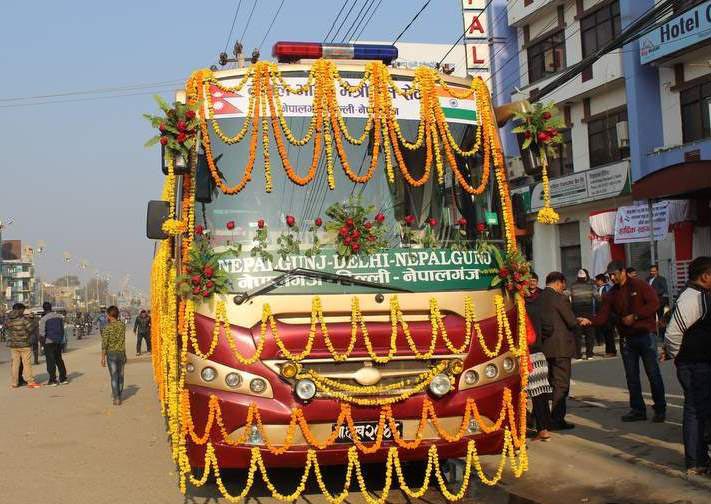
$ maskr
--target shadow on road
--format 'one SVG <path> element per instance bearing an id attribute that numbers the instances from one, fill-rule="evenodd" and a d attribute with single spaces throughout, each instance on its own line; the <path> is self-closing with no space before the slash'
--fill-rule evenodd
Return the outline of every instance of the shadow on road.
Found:
<path id="1" fill-rule="evenodd" d="M 135 385 L 129 385 L 124 388 L 122 395 L 122 401 L 126 402 L 125 401 L 130 398 L 137 394 L 137 393 L 140 389 L 141 388 Z"/>

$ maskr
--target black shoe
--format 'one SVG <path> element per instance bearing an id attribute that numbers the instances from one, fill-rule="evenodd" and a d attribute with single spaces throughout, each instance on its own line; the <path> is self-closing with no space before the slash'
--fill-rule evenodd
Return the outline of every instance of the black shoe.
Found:
<path id="1" fill-rule="evenodd" d="M 666 419 L 666 415 L 665 412 L 655 412 L 653 417 L 652 420 L 653 423 L 664 423 Z"/>
<path id="2" fill-rule="evenodd" d="M 628 422 L 643 421 L 647 419 L 647 416 L 645 412 L 638 411 L 632 410 L 626 414 L 621 417 L 622 422 Z"/>
<path id="3" fill-rule="evenodd" d="M 575 428 L 575 425 L 564 421 L 562 422 L 553 424 L 550 430 L 555 431 L 570 430 Z"/>

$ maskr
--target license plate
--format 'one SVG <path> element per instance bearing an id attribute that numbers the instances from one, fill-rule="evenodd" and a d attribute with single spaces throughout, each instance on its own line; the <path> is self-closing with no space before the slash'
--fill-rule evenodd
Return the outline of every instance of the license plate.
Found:
<path id="1" fill-rule="evenodd" d="M 373 442 L 376 440 L 378 431 L 378 422 L 355 422 L 354 424 L 355 430 L 362 442 Z M 336 439 L 336 443 L 353 443 L 353 440 L 348 425 L 344 424 L 340 428 Z M 383 441 L 389 441 L 394 439 L 393 434 L 387 422 L 386 423 L 383 430 Z M 400 436 L 402 436 L 403 430 L 403 423 L 396 420 L 395 425 Z M 337 428 L 335 424 L 331 428 Z"/>

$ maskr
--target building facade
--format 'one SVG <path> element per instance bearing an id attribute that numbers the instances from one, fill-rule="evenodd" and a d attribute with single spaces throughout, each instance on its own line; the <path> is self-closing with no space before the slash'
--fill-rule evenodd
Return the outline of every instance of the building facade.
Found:
<path id="1" fill-rule="evenodd" d="M 609 259 L 621 259 L 641 271 L 657 261 L 663 274 L 679 284 L 683 283 L 683 262 L 693 255 L 688 221 L 708 214 L 708 201 L 701 193 L 698 200 L 689 201 L 689 187 L 701 187 L 698 176 L 711 183 L 711 174 L 705 163 L 711 154 L 708 97 L 711 97 L 711 51 L 702 37 L 685 35 L 688 44 L 661 42 L 662 49 L 655 50 L 653 41 L 676 32 L 679 20 L 671 20 L 646 36 L 658 39 L 635 41 L 603 56 L 580 74 L 540 99 L 556 103 L 566 126 L 562 133 L 564 141 L 550 167 L 552 204 L 562 217 L 557 225 L 543 225 L 535 222 L 535 213 L 542 205 L 540 176 L 528 167 L 511 136 L 505 143 L 510 168 L 509 175 L 529 213 L 529 226 L 521 241 L 539 276 L 558 269 L 571 278 L 581 266 L 593 274 L 601 272 Z M 655 5 L 653 0 L 508 0 L 506 22 L 515 32 L 512 47 L 492 53 L 493 91 L 497 103 L 538 99 L 538 91 L 556 78 L 561 72 L 597 51 Z M 695 7 L 705 16 L 707 2 L 680 2 L 677 8 L 679 14 Z M 696 252 L 702 251 L 703 238 L 696 238 Z M 711 37 L 711 16 L 704 36 Z M 677 184 L 661 181 L 662 173 Z"/>
<path id="2" fill-rule="evenodd" d="M 16 303 L 22 303 L 29 307 L 35 304 L 35 270 L 31 250 L 23 250 L 21 240 L 7 240 L 2 242 L 2 260 L 0 264 L 0 308 L 7 309 Z"/>

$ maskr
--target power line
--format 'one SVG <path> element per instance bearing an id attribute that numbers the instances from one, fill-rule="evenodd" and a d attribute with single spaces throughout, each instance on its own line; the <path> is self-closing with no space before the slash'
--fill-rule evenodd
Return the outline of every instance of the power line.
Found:
<path id="1" fill-rule="evenodd" d="M 223 52 L 226 52 L 230 42 L 233 32 L 238 14 L 239 11 L 241 7 L 242 1 L 243 0 L 239 0 L 238 4 L 233 17 L 232 23 Z"/>
<path id="2" fill-rule="evenodd" d="M 174 90 L 174 88 L 161 89 L 155 89 L 150 91 L 146 91 L 133 93 L 128 93 L 104 96 L 99 96 L 59 100 L 44 101 L 25 103 L 16 103 L 8 105 L 0 105 L 0 109 L 18 108 L 44 105 L 79 102 L 118 98 L 145 95 L 151 95 L 160 92 L 164 92 Z"/>
<path id="3" fill-rule="evenodd" d="M 391 44 L 393 45 L 399 41 L 400 39 L 407 31 L 431 2 L 431 0 L 427 0 L 420 9 L 405 27 Z"/>
<path id="4" fill-rule="evenodd" d="M 356 39 L 360 39 L 361 36 L 369 24 L 372 18 L 380 6 L 382 4 L 383 0 L 379 0 L 378 3 L 373 10 L 366 21 L 362 28 L 358 33 L 355 38 Z"/>
<path id="5" fill-rule="evenodd" d="M 245 27 L 240 38 L 240 41 L 244 44 L 246 34 L 252 19 L 257 3 L 258 0 L 254 0 L 254 2 L 246 23 Z"/>
<path id="6" fill-rule="evenodd" d="M 281 2 L 268 28 L 262 40 L 259 45 L 259 47 L 260 51 L 275 22 L 278 17 L 283 6 L 285 2 L 285 0 L 281 0 Z"/>
<path id="7" fill-rule="evenodd" d="M 365 0 L 363 4 L 358 12 L 355 17 L 351 25 L 342 38 L 340 42 L 346 42 L 356 24 L 360 22 L 364 16 L 362 16 L 364 10 L 370 1 L 371 4 L 373 0 Z"/>
<path id="8" fill-rule="evenodd" d="M 484 14 L 493 1 L 494 0 L 488 0 L 483 9 L 472 21 L 472 23 L 468 26 L 466 26 L 464 31 L 456 41 L 452 45 L 439 62 L 437 66 L 441 65 L 444 60 L 451 52 L 465 37 L 467 32 L 471 26 L 479 19 L 482 14 Z"/>
<path id="9" fill-rule="evenodd" d="M 336 16 L 333 21 L 331 26 L 326 34 L 323 39 L 325 43 L 326 40 L 327 41 L 329 36 L 330 36 L 333 29 L 345 7 L 349 0 L 344 0 L 344 1 Z"/>
<path id="10" fill-rule="evenodd" d="M 371 9 L 375 4 L 375 0 L 371 0 L 370 4 L 359 21 L 358 22 L 358 23 L 355 27 L 352 34 L 350 34 L 349 38 L 356 40 L 355 37 L 356 34 L 361 27 L 362 24 L 368 16 L 369 13 Z"/>
<path id="11" fill-rule="evenodd" d="M 12 102 L 71 96 L 109 93 L 125 91 L 133 91 L 156 87 L 161 87 L 179 84 L 185 81 L 181 79 L 175 79 L 177 80 L 155 82 L 151 83 L 137 84 L 115 87 L 98 88 L 87 90 L 82 90 L 72 91 L 42 95 L 27 96 L 21 97 L 1 98 L 0 102 Z"/>
<path id="12" fill-rule="evenodd" d="M 341 30 L 354 8 L 357 4 L 359 0 L 354 0 L 351 6 L 346 15 L 341 22 L 337 30 L 334 34 L 331 40 L 332 41 L 336 41 L 334 40 L 338 37 Z"/>

